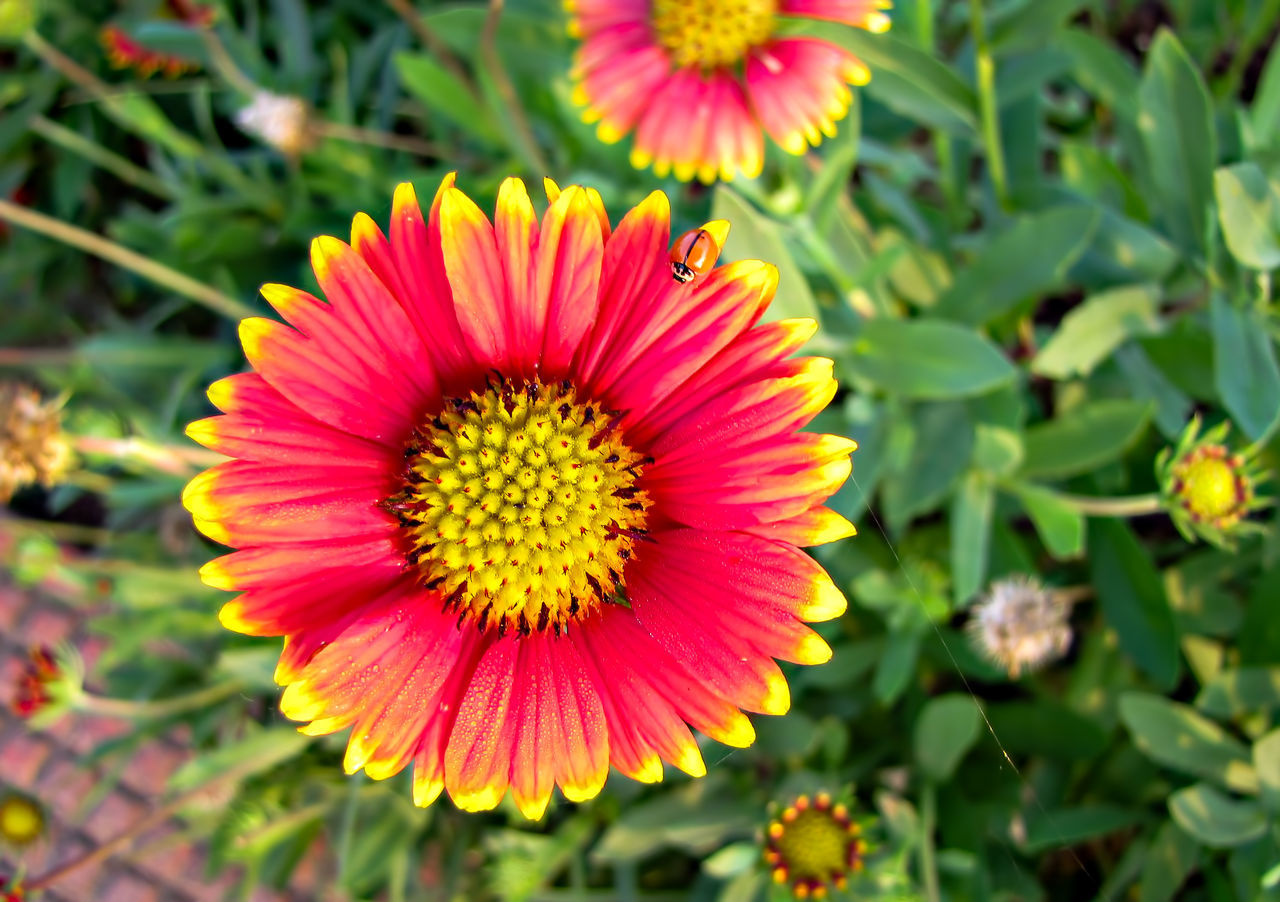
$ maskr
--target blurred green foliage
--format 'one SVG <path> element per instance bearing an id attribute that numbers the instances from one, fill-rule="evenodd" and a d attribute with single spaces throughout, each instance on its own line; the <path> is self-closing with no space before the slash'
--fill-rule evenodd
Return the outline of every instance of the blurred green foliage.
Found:
<path id="1" fill-rule="evenodd" d="M 886 37 L 808 21 L 785 25 L 853 49 L 874 72 L 837 137 L 801 159 L 772 151 L 762 178 L 704 188 L 666 181 L 678 229 L 723 216 L 734 224 L 723 258 L 759 257 L 778 264 L 782 281 L 770 317 L 815 316 L 822 325 L 812 347 L 835 360 L 844 391 L 813 427 L 858 439 L 853 477 L 832 504 L 860 525 L 860 536 L 814 551 L 852 600 L 847 616 L 819 628 L 836 650 L 828 666 L 790 669 L 795 707 L 785 718 L 756 718 L 758 744 L 736 752 L 707 743 L 708 778 L 643 786 L 615 777 L 595 802 L 558 805 L 536 826 L 506 808 L 486 817 L 412 806 L 405 777 L 378 784 L 341 775 L 342 736 L 305 741 L 274 712 L 276 644 L 226 633 L 214 617 L 224 594 L 200 586 L 195 567 L 216 551 L 192 533 L 176 498 L 199 459 L 182 458 L 184 423 L 209 413 L 201 387 L 243 366 L 232 321 L 161 284 L 15 225 L 0 234 L 0 373 L 67 396 L 66 427 L 74 436 L 147 442 L 160 452 L 84 451 L 87 468 L 63 487 L 16 497 L 6 564 L 21 581 L 56 580 L 65 598 L 99 609 L 93 627 L 114 640 L 88 683 L 119 699 L 167 699 L 234 681 L 241 693 L 198 709 L 141 718 L 137 730 L 97 755 L 112 760 L 181 719 L 200 753 L 173 781 L 174 792 L 229 778 L 235 794 L 226 809 L 186 812 L 221 864 L 243 865 L 246 883 L 282 886 L 309 845 L 323 841 L 336 862 L 338 887 L 355 899 L 763 899 L 772 892 L 757 847 L 768 804 L 821 788 L 851 792 L 873 847 L 851 898 L 1280 900 L 1280 535 L 1268 510 L 1234 548 L 1189 544 L 1159 510 L 1154 461 L 1197 411 L 1274 470 L 1280 393 L 1273 272 L 1280 264 L 1280 4 L 1272 0 L 1004 0 L 990 4 L 900 0 Z M 258 311 L 264 280 L 314 287 L 305 249 L 316 233 L 344 234 L 355 210 L 385 221 L 394 184 L 410 179 L 426 197 L 448 170 L 485 207 L 509 173 L 597 187 L 615 219 L 656 185 L 627 165 L 627 144 L 600 146 L 570 101 L 571 41 L 551 0 L 510 0 L 490 35 L 485 6 L 417 4 L 434 46 L 389 4 L 276 0 L 218 7 L 213 45 L 152 2 L 40 3 L 37 34 L 0 48 L 0 196 L 107 237 Z M 1070 596 L 1073 640 L 1066 658 L 1017 680 L 983 656 L 963 630 L 967 609 L 993 579 L 1029 573 Z M 289 158 L 234 126 L 250 85 L 301 97 L 314 111 L 318 139 Z M 107 22 L 196 66 L 182 78 L 144 80 L 106 65 L 98 30 Z M 63 557 L 40 528 L 58 522 L 82 552 Z"/>

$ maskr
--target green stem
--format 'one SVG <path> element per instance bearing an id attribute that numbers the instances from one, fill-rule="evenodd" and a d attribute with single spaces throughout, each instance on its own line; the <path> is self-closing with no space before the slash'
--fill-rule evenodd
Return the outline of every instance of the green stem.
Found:
<path id="1" fill-rule="evenodd" d="M 982 0 L 970 0 L 970 27 L 975 49 L 975 65 L 982 136 L 988 162 L 988 168 L 998 202 L 1002 208 L 1009 209 L 1009 197 L 1007 173 L 1001 142 L 998 117 L 999 111 L 995 83 L 995 65 L 986 33 Z"/>
<path id="2" fill-rule="evenodd" d="M 102 455 L 117 461 L 125 460 L 138 463 L 167 474 L 178 476 L 189 476 L 196 470 L 228 461 L 228 457 L 202 448 L 158 443 L 136 437 L 120 438 L 108 438 L 93 436 L 69 436 L 75 451 L 85 455 Z"/>
<path id="3" fill-rule="evenodd" d="M 1164 508 L 1160 496 L 1156 493 L 1119 497 L 1094 497 L 1060 493 L 1056 497 L 1076 508 L 1079 512 L 1087 515 L 1107 517 L 1136 517 L 1160 512 Z"/>
<path id="4" fill-rule="evenodd" d="M 926 781 L 921 794 L 920 841 L 920 870 L 926 898 L 929 902 L 940 902 L 941 896 L 937 868 L 934 841 L 937 811 L 936 789 L 932 781 Z"/>
<path id="5" fill-rule="evenodd" d="M 959 188 L 954 177 L 954 156 L 952 143 L 949 135 L 939 129 L 935 129 L 932 135 L 940 186 L 947 204 L 948 222 L 954 222 L 956 213 L 960 208 Z M 935 51 L 935 37 L 933 0 L 916 0 L 917 42 L 922 49 L 931 54 Z"/>
<path id="6" fill-rule="evenodd" d="M 54 144 L 82 157 L 124 181 L 163 199 L 172 200 L 175 196 L 175 191 L 152 173 L 80 134 L 38 114 L 30 120 L 29 124 L 32 131 Z"/>
<path id="7" fill-rule="evenodd" d="M 489 0 L 488 12 L 483 27 L 480 42 L 480 57 L 483 68 L 488 72 L 518 139 L 518 143 L 535 175 L 546 176 L 551 171 L 542 155 L 514 87 L 506 71 L 496 47 L 496 36 L 504 6 L 504 0 Z"/>
<path id="8" fill-rule="evenodd" d="M 142 701 L 108 698 L 85 693 L 75 698 L 73 706 L 79 712 L 120 719 L 139 720 L 151 720 L 164 718 L 207 707 L 241 692 L 245 686 L 238 681 L 230 681 L 201 689 L 186 695 L 170 698 Z"/>
<path id="9" fill-rule="evenodd" d="M 0 198 L 0 217 L 21 226 L 96 256 L 191 299 L 222 315 L 238 320 L 255 315 L 252 308 L 212 287 L 94 233 Z"/>

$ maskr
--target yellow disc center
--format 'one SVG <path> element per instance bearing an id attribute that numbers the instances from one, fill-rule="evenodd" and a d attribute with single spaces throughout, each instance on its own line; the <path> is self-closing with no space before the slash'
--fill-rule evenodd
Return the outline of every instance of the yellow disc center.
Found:
<path id="1" fill-rule="evenodd" d="M 674 63 L 680 67 L 697 66 L 704 70 L 733 65 L 742 60 L 751 49 L 767 42 L 775 32 L 776 0 L 653 0 L 651 22 L 658 42 L 667 49 Z"/>
<path id="2" fill-rule="evenodd" d="M 16 796 L 11 796 L 0 802 L 0 837 L 15 845 L 26 845 L 38 838 L 44 830 L 44 819 L 42 811 L 32 801 Z"/>
<path id="3" fill-rule="evenodd" d="M 785 825 L 784 831 L 776 841 L 781 860 L 791 878 L 812 878 L 819 881 L 828 881 L 848 872 L 850 868 L 850 844 L 856 841 L 846 826 L 836 821 L 828 810 L 809 809 L 799 813 L 793 821 Z"/>
<path id="4" fill-rule="evenodd" d="M 1188 511 L 1201 520 L 1211 521 L 1236 514 L 1240 500 L 1236 472 L 1227 460 L 1219 456 L 1201 456 L 1186 463 L 1180 474 L 1182 482 L 1180 494 Z"/>
<path id="5" fill-rule="evenodd" d="M 409 561 L 419 569 L 425 585 L 439 592 L 449 610 L 459 610 L 459 626 L 472 619 L 479 628 L 522 633 L 552 629 L 557 633 L 600 604 L 612 602 L 623 587 L 623 572 L 634 542 L 643 537 L 648 498 L 635 484 L 646 460 L 625 445 L 619 432 L 620 414 L 579 400 L 572 385 L 504 382 L 464 399 L 450 399 L 437 417 L 420 429 L 407 450 L 406 486 L 386 506 L 399 518 L 411 542 Z"/>

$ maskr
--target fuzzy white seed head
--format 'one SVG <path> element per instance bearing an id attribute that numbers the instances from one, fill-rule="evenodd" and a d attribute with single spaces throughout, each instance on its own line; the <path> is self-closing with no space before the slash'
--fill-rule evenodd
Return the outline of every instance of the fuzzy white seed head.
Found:
<path id="1" fill-rule="evenodd" d="M 988 591 L 972 608 L 968 628 L 975 644 L 987 657 L 1004 667 L 1013 679 L 1059 658 L 1068 650 L 1072 636 L 1069 623 L 1070 605 L 1059 600 L 1032 577 L 1018 576 L 992 582 Z"/>
<path id="2" fill-rule="evenodd" d="M 311 144 L 310 113 L 309 108 L 305 101 L 297 96 L 276 94 L 265 90 L 256 93 L 249 104 L 236 113 L 235 120 L 240 129 L 288 155 L 295 156 Z"/>

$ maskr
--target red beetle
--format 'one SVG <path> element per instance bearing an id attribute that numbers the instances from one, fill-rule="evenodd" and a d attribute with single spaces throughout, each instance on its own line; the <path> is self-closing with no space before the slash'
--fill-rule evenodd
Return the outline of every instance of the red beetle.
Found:
<path id="1" fill-rule="evenodd" d="M 700 228 L 687 231 L 676 240 L 670 251 L 670 261 L 673 278 L 678 282 L 687 283 L 699 275 L 703 275 L 712 269 L 720 253 L 720 249 L 714 237 L 705 229 Z"/>

